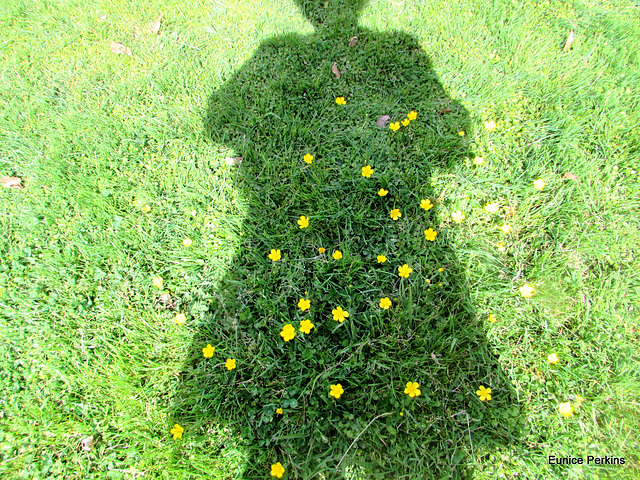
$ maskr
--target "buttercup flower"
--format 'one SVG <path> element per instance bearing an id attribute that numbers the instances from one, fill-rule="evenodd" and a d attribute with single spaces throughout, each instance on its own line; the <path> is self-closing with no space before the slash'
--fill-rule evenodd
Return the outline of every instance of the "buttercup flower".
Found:
<path id="1" fill-rule="evenodd" d="M 425 230 L 425 238 L 429 241 L 435 241 L 436 235 L 437 237 L 437 232 L 435 231 L 431 228 Z"/>
<path id="2" fill-rule="evenodd" d="M 417 116 L 417 112 L 413 111 L 412 111 L 406 115 L 409 120 L 416 120 Z"/>
<path id="3" fill-rule="evenodd" d="M 299 302 L 298 303 L 298 307 L 303 311 L 308 310 L 310 307 L 310 300 L 308 299 L 300 298 Z"/>
<path id="4" fill-rule="evenodd" d="M 559 405 L 559 413 L 565 417 L 566 418 L 568 418 L 572 416 L 574 412 L 573 408 L 569 402 L 565 403 L 563 403 Z"/>
<path id="5" fill-rule="evenodd" d="M 439 272 L 443 272 L 444 270 L 444 268 L 439 268 L 438 270 Z"/>
<path id="6" fill-rule="evenodd" d="M 491 323 L 496 323 L 497 320 L 496 319 L 494 315 L 492 314 L 490 314 L 488 320 Z"/>
<path id="7" fill-rule="evenodd" d="M 379 306 L 384 309 L 389 309 L 392 304 L 391 300 L 387 297 L 385 297 L 380 299 L 380 303 Z"/>
<path id="8" fill-rule="evenodd" d="M 553 365 L 557 364 L 559 361 L 557 354 L 553 353 L 548 356 L 548 362 Z"/>
<path id="9" fill-rule="evenodd" d="M 330 388 L 330 396 L 334 396 L 337 400 L 344 392 L 344 390 L 340 383 L 335 385 L 331 385 Z"/>
<path id="10" fill-rule="evenodd" d="M 348 312 L 343 310 L 342 307 L 339 306 L 332 310 L 333 318 L 335 321 L 339 321 L 341 324 L 345 319 L 345 318 L 349 317 L 349 313 Z"/>
<path id="11" fill-rule="evenodd" d="M 272 465 L 271 468 L 271 476 L 277 477 L 278 478 L 282 478 L 283 475 L 285 471 L 284 467 L 282 466 L 280 462 L 276 462 L 278 463 Z"/>
<path id="12" fill-rule="evenodd" d="M 341 251 L 337 250 L 332 254 L 332 255 L 335 260 L 338 260 L 343 258 L 343 255 Z"/>
<path id="13" fill-rule="evenodd" d="M 522 296 L 528 298 L 532 296 L 535 287 L 528 285 L 526 282 L 525 285 L 519 288 L 520 292 Z"/>
<path id="14" fill-rule="evenodd" d="M 496 125 L 494 121 L 492 120 L 490 121 L 485 121 L 484 124 L 485 128 L 489 131 L 491 131 L 495 129 L 496 127 Z"/>
<path id="15" fill-rule="evenodd" d="M 418 387 L 420 385 L 416 382 L 408 382 L 404 391 L 405 394 L 407 394 L 412 398 L 418 396 L 422 393 L 421 392 Z"/>
<path id="16" fill-rule="evenodd" d="M 382 196 L 386 196 L 389 192 L 390 191 L 383 189 L 385 188 L 380 188 L 379 192 L 378 190 L 378 195 L 384 197 Z"/>
<path id="17" fill-rule="evenodd" d="M 292 324 L 285 324 L 280 334 L 284 341 L 287 342 L 295 337 L 295 329 Z"/>
<path id="18" fill-rule="evenodd" d="M 146 204 L 142 207 L 142 211 L 145 212 L 145 213 L 150 211 L 151 207 L 147 204 Z"/>
<path id="19" fill-rule="evenodd" d="M 465 135 L 465 131 L 462 130 L 458 132 L 459 137 L 460 136 L 464 136 Z"/>
<path id="20" fill-rule="evenodd" d="M 405 278 L 409 278 L 410 273 L 414 270 L 406 264 L 402 265 L 403 266 L 398 267 L 399 275 L 400 276 Z"/>
<path id="21" fill-rule="evenodd" d="M 475 165 L 480 166 L 484 164 L 484 158 L 479 156 L 476 156 L 473 161 Z"/>
<path id="22" fill-rule="evenodd" d="M 489 388 L 485 388 L 484 386 L 480 386 L 476 393 L 479 397 L 481 401 L 487 401 L 491 400 L 491 389 Z"/>
<path id="23" fill-rule="evenodd" d="M 451 214 L 453 219 L 456 223 L 460 223 L 464 220 L 465 216 L 460 210 L 457 211 Z"/>
<path id="24" fill-rule="evenodd" d="M 163 279 L 160 277 L 154 277 L 153 280 L 153 285 L 159 289 L 162 289 L 163 285 Z"/>
<path id="25" fill-rule="evenodd" d="M 227 359 L 225 365 L 226 368 L 230 371 L 236 368 L 236 360 L 234 359 Z"/>
<path id="26" fill-rule="evenodd" d="M 374 169 L 369 165 L 365 165 L 367 166 L 362 167 L 362 176 L 369 178 L 370 178 L 373 173 L 374 173 Z"/>
<path id="27" fill-rule="evenodd" d="M 406 126 L 405 127 L 409 125 L 410 124 L 410 120 L 407 118 L 401 121 L 402 126 Z"/>
<path id="28" fill-rule="evenodd" d="M 211 358 L 212 357 L 215 350 L 215 347 L 214 347 L 209 344 L 204 348 L 202 349 L 203 355 L 203 356 L 207 358 Z"/>
<path id="29" fill-rule="evenodd" d="M 422 199 L 421 202 L 420 207 L 428 211 L 430 209 L 434 206 L 430 200 L 431 199 Z"/>
<path id="30" fill-rule="evenodd" d="M 184 431 L 183 426 L 182 428 L 179 424 L 175 424 L 175 425 L 170 431 L 171 434 L 173 434 L 173 438 L 174 440 L 179 439 L 181 438 Z"/>
<path id="31" fill-rule="evenodd" d="M 276 413 L 282 415 L 283 413 L 283 409 L 281 408 L 277 408 L 276 411 Z"/>
<path id="32" fill-rule="evenodd" d="M 494 214 L 498 212 L 499 208 L 499 203 L 488 203 L 485 207 L 485 211 L 489 213 Z"/>
<path id="33" fill-rule="evenodd" d="M 178 325 L 182 325 L 186 320 L 186 315 L 182 313 L 178 313 L 175 317 L 175 321 Z"/>
<path id="34" fill-rule="evenodd" d="M 308 227 L 309 223 L 309 219 L 308 217 L 303 215 L 300 218 L 297 222 L 299 226 L 300 229 Z"/>
<path id="35" fill-rule="evenodd" d="M 501 251 L 505 251 L 505 243 L 503 242 L 499 242 L 497 245 L 498 250 Z"/>
<path id="36" fill-rule="evenodd" d="M 303 159 L 307 164 L 311 164 L 313 160 L 313 155 L 309 154 L 305 154 L 303 158 Z"/>
<path id="37" fill-rule="evenodd" d="M 345 98 L 343 97 L 337 97 L 336 100 L 335 100 L 338 105 L 342 105 L 346 104 Z"/>
<path id="38" fill-rule="evenodd" d="M 378 255 L 377 258 L 378 263 L 383 263 L 387 261 L 387 258 L 383 255 Z"/>
<path id="39" fill-rule="evenodd" d="M 389 126 L 389 128 L 393 130 L 393 131 L 397 131 L 400 127 L 400 122 L 391 122 Z"/>
<path id="40" fill-rule="evenodd" d="M 503 232 L 508 234 L 510 231 L 512 226 L 505 224 L 500 227 L 500 228 Z"/>
<path id="41" fill-rule="evenodd" d="M 575 397 L 575 401 L 579 404 L 578 405 L 585 401 L 585 399 L 578 395 Z"/>
<path id="42" fill-rule="evenodd" d="M 399 209 L 392 209 L 390 213 L 390 217 L 394 220 L 396 220 L 401 217 L 401 213 Z"/>
<path id="43" fill-rule="evenodd" d="M 545 186 L 546 184 L 542 179 L 538 179 L 533 182 L 534 184 L 534 188 L 538 190 L 542 190 Z"/>
<path id="44" fill-rule="evenodd" d="M 309 334 L 312 328 L 314 328 L 314 325 L 310 320 L 306 319 L 300 322 L 300 331 L 301 331 L 305 334 Z"/>
<path id="45" fill-rule="evenodd" d="M 186 247 L 188 247 L 192 245 L 192 240 L 188 238 L 186 238 L 182 241 L 182 245 Z"/>
<path id="46" fill-rule="evenodd" d="M 270 253 L 268 256 L 268 258 L 275 262 L 281 259 L 281 252 L 278 248 L 278 250 L 274 249 L 271 249 Z"/>
<path id="47" fill-rule="evenodd" d="M 320 247 L 318 250 L 320 254 L 325 253 L 325 249 L 324 247 Z"/>

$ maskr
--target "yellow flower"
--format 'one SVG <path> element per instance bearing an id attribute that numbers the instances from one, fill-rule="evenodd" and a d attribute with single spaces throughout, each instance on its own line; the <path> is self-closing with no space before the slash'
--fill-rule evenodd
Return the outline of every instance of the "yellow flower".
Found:
<path id="1" fill-rule="evenodd" d="M 425 238 L 429 241 L 435 241 L 436 235 L 437 237 L 437 232 L 435 231 L 431 228 L 425 230 Z"/>
<path id="2" fill-rule="evenodd" d="M 153 285 L 159 289 L 162 289 L 163 285 L 163 279 L 160 277 L 154 277 L 153 280 Z"/>
<path id="3" fill-rule="evenodd" d="M 538 190 L 542 190 L 545 186 L 546 184 L 542 179 L 538 179 L 533 182 L 534 184 L 534 188 Z"/>
<path id="4" fill-rule="evenodd" d="M 344 392 L 344 390 L 340 383 L 335 385 L 331 385 L 330 388 L 330 396 L 334 396 L 337 400 Z"/>
<path id="5" fill-rule="evenodd" d="M 295 329 L 292 324 L 285 324 L 280 334 L 285 342 L 287 342 L 295 337 L 296 333 L 295 334 Z"/>
<path id="6" fill-rule="evenodd" d="M 394 220 L 396 220 L 401 217 L 401 213 L 399 209 L 392 209 L 390 213 L 390 217 Z"/>
<path id="7" fill-rule="evenodd" d="M 511 230 L 511 226 L 506 224 L 505 224 L 500 227 L 500 228 L 503 232 L 508 234 Z"/>
<path id="8" fill-rule="evenodd" d="M 343 255 L 341 251 L 337 250 L 332 254 L 332 255 L 335 260 L 338 260 L 343 258 Z"/>
<path id="9" fill-rule="evenodd" d="M 557 354 L 553 353 L 548 356 L 548 362 L 553 365 L 557 364 L 559 361 Z"/>
<path id="10" fill-rule="evenodd" d="M 391 122 L 389 126 L 389 128 L 393 130 L 393 131 L 397 131 L 400 127 L 400 123 L 398 122 Z"/>
<path id="11" fill-rule="evenodd" d="M 277 477 L 278 478 L 282 478 L 283 474 L 285 473 L 285 469 L 284 468 L 279 461 L 277 463 L 272 465 L 271 468 L 271 476 Z"/>
<path id="12" fill-rule="evenodd" d="M 520 292 L 522 296 L 528 298 L 532 296 L 535 287 L 528 285 L 526 282 L 525 285 L 519 288 Z"/>
<path id="13" fill-rule="evenodd" d="M 214 347 L 209 344 L 204 348 L 202 349 L 203 355 L 203 356 L 207 358 L 211 358 L 212 357 L 215 350 L 215 347 Z"/>
<path id="14" fill-rule="evenodd" d="M 460 210 L 457 211 L 452 214 L 452 216 L 453 220 L 457 223 L 461 223 L 464 220 L 465 216 Z"/>
<path id="15" fill-rule="evenodd" d="M 308 299 L 300 298 L 299 302 L 298 303 L 298 307 L 303 311 L 308 310 L 310 307 L 310 300 Z"/>
<path id="16" fill-rule="evenodd" d="M 178 325 L 182 325 L 186 320 L 186 315 L 182 313 L 178 313 L 175 317 L 175 321 Z"/>
<path id="17" fill-rule="evenodd" d="M 338 105 L 345 105 L 346 103 L 345 98 L 343 97 L 337 97 L 336 100 L 335 100 Z"/>
<path id="18" fill-rule="evenodd" d="M 192 245 L 192 240 L 188 238 L 186 238 L 182 241 L 182 245 L 186 247 L 188 247 Z"/>
<path id="19" fill-rule="evenodd" d="M 420 207 L 428 211 L 430 209 L 434 206 L 433 205 L 430 200 L 431 199 L 422 199 L 421 202 Z"/>
<path id="20" fill-rule="evenodd" d="M 499 208 L 499 203 L 488 203 L 485 207 L 485 211 L 489 213 L 493 214 L 497 213 L 500 207 Z"/>
<path id="21" fill-rule="evenodd" d="M 310 320 L 306 319 L 300 322 L 300 331 L 301 331 L 306 334 L 309 334 L 312 328 L 314 328 L 314 325 Z"/>
<path id="22" fill-rule="evenodd" d="M 230 371 L 236 368 L 236 360 L 234 359 L 227 359 L 225 365 L 226 368 Z"/>
<path id="23" fill-rule="evenodd" d="M 409 120 L 416 120 L 417 116 L 417 112 L 413 111 L 412 111 L 406 115 Z"/>
<path id="24" fill-rule="evenodd" d="M 421 392 L 418 387 L 420 385 L 416 382 L 408 382 L 404 391 L 404 393 L 409 395 L 412 398 L 418 396 L 422 393 Z"/>
<path id="25" fill-rule="evenodd" d="M 401 121 L 402 126 L 406 126 L 405 127 L 409 125 L 410 123 L 409 117 Z"/>
<path id="26" fill-rule="evenodd" d="M 270 253 L 268 256 L 268 258 L 275 262 L 281 259 L 281 250 L 271 249 Z"/>
<path id="27" fill-rule="evenodd" d="M 332 310 L 333 318 L 335 321 L 339 321 L 341 324 L 345 319 L 345 318 L 349 317 L 349 313 L 348 312 L 343 310 L 343 309 L 339 306 Z"/>
<path id="28" fill-rule="evenodd" d="M 483 401 L 487 400 L 487 401 L 491 400 L 491 389 L 489 388 L 485 388 L 484 386 L 480 386 L 476 393 L 479 397 L 481 401 Z"/>
<path id="29" fill-rule="evenodd" d="M 409 278 L 410 273 L 414 270 L 407 265 L 409 264 L 405 264 L 400 267 L 398 267 L 399 275 L 400 276 L 405 278 Z"/>
<path id="30" fill-rule="evenodd" d="M 485 121 L 484 124 L 485 128 L 489 131 L 491 131 L 495 129 L 496 127 L 496 123 L 492 120 L 490 121 Z"/>
<path id="31" fill-rule="evenodd" d="M 484 164 L 484 158 L 479 156 L 476 156 L 473 161 L 475 165 L 476 165 L 480 166 Z"/>
<path id="32" fill-rule="evenodd" d="M 370 178 L 373 173 L 374 173 L 374 169 L 369 165 L 365 165 L 367 166 L 362 167 L 362 176 L 369 178 Z"/>
<path id="33" fill-rule="evenodd" d="M 142 211 L 146 213 L 147 212 L 149 212 L 151 208 L 150 206 L 146 204 L 142 207 Z"/>
<path id="34" fill-rule="evenodd" d="M 179 424 L 175 424 L 175 425 L 170 431 L 171 434 L 173 434 L 173 438 L 174 440 L 179 439 L 181 438 L 184 431 L 183 426 L 182 428 Z"/>
<path id="35" fill-rule="evenodd" d="M 300 218 L 297 222 L 299 226 L 300 229 L 308 227 L 309 223 L 309 219 L 308 217 L 303 215 Z"/>
<path id="36" fill-rule="evenodd" d="M 386 256 L 382 255 L 378 255 L 377 258 L 377 262 L 379 263 L 383 263 L 387 261 L 387 260 Z"/>
<path id="37" fill-rule="evenodd" d="M 568 418 L 572 416 L 574 412 L 573 408 L 569 402 L 567 402 L 559 405 L 559 413 L 565 417 L 566 418 Z"/>
<path id="38" fill-rule="evenodd" d="M 389 192 L 390 191 L 383 189 L 385 188 L 380 188 L 379 192 L 378 190 L 378 195 L 382 197 L 387 195 Z"/>
<path id="39" fill-rule="evenodd" d="M 501 251 L 505 251 L 505 243 L 503 242 L 499 242 L 497 245 L 498 250 Z"/>
<path id="40" fill-rule="evenodd" d="M 325 249 L 324 247 L 320 247 L 318 251 L 319 251 L 320 254 L 325 253 Z"/>
<path id="41" fill-rule="evenodd" d="M 307 153 L 307 154 L 304 155 L 303 159 L 307 164 L 311 164 L 313 160 L 313 155 Z"/>
<path id="42" fill-rule="evenodd" d="M 460 136 L 464 136 L 465 135 L 465 131 L 462 130 L 458 132 L 459 137 Z"/>
<path id="43" fill-rule="evenodd" d="M 492 314 L 490 314 L 488 320 L 491 323 L 496 323 L 497 321 L 494 315 Z"/>
<path id="44" fill-rule="evenodd" d="M 282 415 L 283 413 L 283 409 L 281 408 L 277 408 L 276 411 L 276 413 Z"/>
<path id="45" fill-rule="evenodd" d="M 575 401 L 579 403 L 577 404 L 580 404 L 585 401 L 585 399 L 578 395 L 575 397 Z"/>
<path id="46" fill-rule="evenodd" d="M 379 306 L 384 309 L 389 309 L 392 304 L 391 300 L 387 297 L 383 297 L 385 298 L 381 298 Z"/>

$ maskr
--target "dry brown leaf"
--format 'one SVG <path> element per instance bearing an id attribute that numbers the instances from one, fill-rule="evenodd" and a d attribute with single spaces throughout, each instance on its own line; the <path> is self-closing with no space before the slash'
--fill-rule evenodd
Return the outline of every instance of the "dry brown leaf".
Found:
<path id="1" fill-rule="evenodd" d="M 130 56 L 132 56 L 132 53 L 129 48 L 122 44 L 117 42 L 111 42 L 110 44 L 110 48 L 113 53 L 118 54 L 122 54 Z"/>
<path id="2" fill-rule="evenodd" d="M 378 127 L 383 128 L 385 127 L 386 123 L 390 120 L 390 116 L 388 115 L 382 115 L 377 119 L 376 123 Z"/>
<path id="3" fill-rule="evenodd" d="M 89 452 L 96 442 L 96 439 L 91 435 L 81 441 L 81 445 L 83 450 Z"/>
<path id="4" fill-rule="evenodd" d="M 448 113 L 449 113 L 453 110 L 449 108 L 444 108 L 438 113 L 441 115 Z"/>
<path id="5" fill-rule="evenodd" d="M 570 172 L 566 172 L 563 176 L 564 179 L 575 180 L 579 179 L 578 178 L 576 175 Z"/>
<path id="6" fill-rule="evenodd" d="M 169 302 L 170 298 L 170 296 L 167 292 L 166 294 L 161 295 L 159 299 L 160 301 L 161 302 L 165 304 Z"/>
<path id="7" fill-rule="evenodd" d="M 564 48 L 564 52 L 568 51 L 575 40 L 575 35 L 573 30 L 571 30 L 568 35 Z"/>
<path id="8" fill-rule="evenodd" d="M 244 157 L 227 157 L 224 159 L 227 165 L 240 165 L 244 159 L 242 158 Z"/>
<path id="9" fill-rule="evenodd" d="M 148 25 L 147 30 L 149 33 L 153 34 L 157 34 L 159 30 L 161 25 L 162 15 L 159 15 L 156 20 Z"/>
<path id="10" fill-rule="evenodd" d="M 19 184 L 21 183 L 21 179 L 17 177 L 11 177 L 5 176 L 0 179 L 0 181 L 3 187 L 10 188 L 24 188 Z"/>
<path id="11" fill-rule="evenodd" d="M 351 47 L 355 46 L 358 41 L 358 38 L 355 36 L 351 38 L 348 44 L 349 47 Z"/>
<path id="12" fill-rule="evenodd" d="M 337 79 L 339 79 L 341 75 L 337 67 L 337 63 L 335 62 L 334 62 L 331 69 L 334 74 L 335 75 Z"/>

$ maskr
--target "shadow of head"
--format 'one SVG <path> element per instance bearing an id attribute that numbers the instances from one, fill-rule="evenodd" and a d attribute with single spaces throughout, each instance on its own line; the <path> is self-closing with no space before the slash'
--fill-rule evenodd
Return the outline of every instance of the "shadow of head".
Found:
<path id="1" fill-rule="evenodd" d="M 296 0 L 297 4 L 304 15 L 312 24 L 316 30 L 343 30 L 355 27 L 360 13 L 366 4 L 368 0 Z"/>

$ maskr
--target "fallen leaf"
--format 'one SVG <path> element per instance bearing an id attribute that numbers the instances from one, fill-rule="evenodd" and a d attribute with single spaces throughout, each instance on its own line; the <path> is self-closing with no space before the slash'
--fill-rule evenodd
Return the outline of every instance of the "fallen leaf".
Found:
<path id="1" fill-rule="evenodd" d="M 337 63 L 335 62 L 334 62 L 331 69 L 334 74 L 335 75 L 337 79 L 339 79 L 341 75 L 337 67 Z"/>
<path id="2" fill-rule="evenodd" d="M 91 448 L 95 445 L 96 441 L 96 439 L 91 435 L 81 441 L 82 449 L 87 452 L 91 450 Z"/>
<path id="3" fill-rule="evenodd" d="M 102 20 L 104 20 L 108 17 L 104 14 L 100 14 L 99 17 Z"/>
<path id="4" fill-rule="evenodd" d="M 572 29 L 569 33 L 568 37 L 565 44 L 563 52 L 564 51 L 565 52 L 569 50 L 575 39 L 575 35 L 573 30 Z"/>
<path id="5" fill-rule="evenodd" d="M 162 15 L 159 15 L 155 21 L 149 24 L 147 29 L 149 33 L 156 34 L 157 34 L 159 30 L 161 25 Z"/>
<path id="6" fill-rule="evenodd" d="M 579 179 L 578 178 L 576 175 L 570 172 L 566 172 L 563 176 L 564 179 L 575 180 Z"/>
<path id="7" fill-rule="evenodd" d="M 348 44 L 349 47 L 351 47 L 355 46 L 358 41 L 358 38 L 355 36 L 353 36 L 350 40 Z"/>
<path id="8" fill-rule="evenodd" d="M 113 53 L 118 54 L 122 54 L 130 56 L 132 56 L 132 53 L 129 48 L 122 44 L 117 42 L 111 42 L 110 44 L 110 48 Z"/>
<path id="9" fill-rule="evenodd" d="M 224 159 L 227 165 L 239 165 L 244 160 L 243 157 L 227 157 Z"/>
<path id="10" fill-rule="evenodd" d="M 435 353 L 432 353 L 431 356 L 432 358 L 438 366 L 442 366 L 442 364 L 440 364 L 437 357 Z"/>
<path id="11" fill-rule="evenodd" d="M 448 113 L 449 113 L 453 110 L 449 108 L 444 108 L 438 113 L 441 115 Z"/>
<path id="12" fill-rule="evenodd" d="M 17 177 L 11 177 L 5 176 L 0 179 L 0 181 L 3 187 L 10 188 L 24 188 L 19 184 L 21 183 L 21 179 Z"/>
<path id="13" fill-rule="evenodd" d="M 377 119 L 376 123 L 378 127 L 383 128 L 385 127 L 386 123 L 390 120 L 390 116 L 388 115 L 382 115 Z"/>
<path id="14" fill-rule="evenodd" d="M 170 296 L 168 293 L 166 294 L 161 295 L 159 299 L 160 301 L 161 302 L 166 304 L 170 300 Z"/>
<path id="15" fill-rule="evenodd" d="M 506 207 L 506 215 L 507 217 L 511 217 L 515 216 L 517 210 L 516 207 L 511 206 L 507 206 L 509 207 Z"/>

